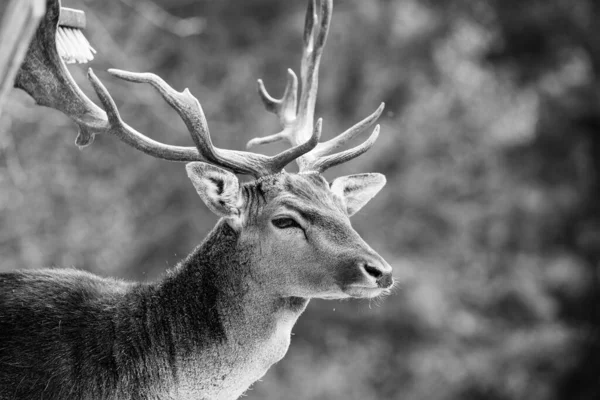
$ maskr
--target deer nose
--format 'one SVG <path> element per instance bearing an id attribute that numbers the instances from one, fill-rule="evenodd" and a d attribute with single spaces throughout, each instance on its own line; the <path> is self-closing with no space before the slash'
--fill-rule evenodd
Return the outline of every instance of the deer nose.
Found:
<path id="1" fill-rule="evenodd" d="M 372 261 L 366 262 L 366 261 L 361 263 L 361 267 L 364 272 L 369 278 L 374 280 L 377 285 L 382 288 L 390 288 L 393 284 L 392 269 L 387 263 L 383 262 Z"/>

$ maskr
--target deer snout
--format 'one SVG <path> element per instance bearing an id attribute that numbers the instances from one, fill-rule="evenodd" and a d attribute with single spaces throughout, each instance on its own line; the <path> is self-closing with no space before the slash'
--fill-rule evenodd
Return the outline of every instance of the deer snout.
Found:
<path id="1" fill-rule="evenodd" d="M 392 286 L 393 284 L 392 270 L 391 266 L 382 260 L 369 260 L 360 262 L 360 267 L 363 272 L 369 280 L 374 282 L 378 287 L 386 289 Z"/>

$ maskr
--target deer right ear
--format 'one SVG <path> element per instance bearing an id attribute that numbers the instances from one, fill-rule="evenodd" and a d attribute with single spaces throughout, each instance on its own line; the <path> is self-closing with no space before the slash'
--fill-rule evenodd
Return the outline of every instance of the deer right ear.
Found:
<path id="1" fill-rule="evenodd" d="M 193 162 L 186 165 L 187 173 L 199 195 L 210 210 L 220 217 L 233 218 L 240 216 L 240 203 L 239 182 L 237 178 L 233 173 L 212 165 L 201 162 Z"/>
<path id="2" fill-rule="evenodd" d="M 338 195 L 345 203 L 348 216 L 352 216 L 359 210 L 381 190 L 386 183 L 386 179 L 384 175 L 377 173 L 365 173 L 361 174 L 351 175 L 337 178 L 331 183 L 331 188 L 332 192 Z"/>

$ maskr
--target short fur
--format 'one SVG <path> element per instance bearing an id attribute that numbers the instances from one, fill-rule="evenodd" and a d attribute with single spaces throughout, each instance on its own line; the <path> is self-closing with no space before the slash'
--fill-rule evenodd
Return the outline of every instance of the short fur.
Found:
<path id="1" fill-rule="evenodd" d="M 158 283 L 131 283 L 99 277 L 86 272 L 61 269 L 0 273 L 0 399 L 236 399 L 287 352 L 292 328 L 311 297 L 341 297 L 358 296 L 350 288 L 358 282 L 362 284 L 368 279 L 357 266 L 362 259 L 378 260 L 384 269 L 389 267 L 352 229 L 343 208 L 343 201 L 331 192 L 327 183 L 320 175 L 290 175 L 283 173 L 242 185 L 239 192 L 243 223 L 238 226 L 223 218 L 201 245 Z M 301 224 L 308 224 L 303 235 L 297 230 L 276 230 L 270 219 L 285 204 L 304 214 Z"/>

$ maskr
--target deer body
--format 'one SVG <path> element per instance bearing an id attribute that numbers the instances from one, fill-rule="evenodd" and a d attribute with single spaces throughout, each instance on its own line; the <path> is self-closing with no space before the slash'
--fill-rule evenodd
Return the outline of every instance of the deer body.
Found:
<path id="1" fill-rule="evenodd" d="M 78 270 L 46 270 L 0 274 L 0 364 L 3 370 L 0 376 L 0 399 L 69 399 L 166 399 L 236 399 L 286 353 L 290 340 L 291 329 L 307 303 L 307 299 L 278 297 L 261 288 L 267 283 L 253 280 L 243 251 L 235 251 L 237 234 L 221 221 L 201 246 L 159 283 L 137 284 L 101 278 Z"/>
<path id="2" fill-rule="evenodd" d="M 187 89 L 179 93 L 154 74 L 111 70 L 112 74 L 125 80 L 152 84 L 184 121 L 196 146 L 192 147 L 171 146 L 154 141 L 123 122 L 111 95 L 91 71 L 88 75 L 105 111 L 101 110 L 78 89 L 55 50 L 55 31 L 60 1 L 48 0 L 48 10 L 15 83 L 43 105 L 53 105 L 73 118 L 81 128 L 77 144 L 90 144 L 95 134 L 111 134 L 144 153 L 172 161 L 193 161 L 185 166 L 190 180 L 207 207 L 221 219 L 202 245 L 157 283 L 128 283 L 74 270 L 43 270 L 0 274 L 0 399 L 186 399 L 235 400 L 287 352 L 292 328 L 310 299 L 372 298 L 389 292 L 393 282 L 390 265 L 361 239 L 348 220 L 386 184 L 384 175 L 372 173 L 345 176 L 328 183 L 321 174 L 326 169 L 355 158 L 372 147 L 379 134 L 379 125 L 363 144 L 336 153 L 337 149 L 372 126 L 383 111 L 383 103 L 374 113 L 346 131 L 325 142 L 319 142 L 323 120 L 314 121 L 319 64 L 331 17 L 332 0 L 308 0 L 301 70 L 302 90 L 298 99 L 298 77 L 290 70 L 283 98 L 273 99 L 259 80 L 259 94 L 267 109 L 278 115 L 283 131 L 249 141 L 249 146 L 285 140 L 292 146 L 274 156 L 214 147 L 200 103 Z M 296 160 L 300 172 L 288 175 L 283 167 Z M 251 175 L 254 180 L 241 184 L 235 174 Z"/>

